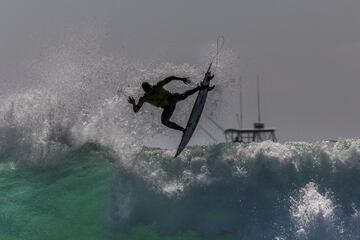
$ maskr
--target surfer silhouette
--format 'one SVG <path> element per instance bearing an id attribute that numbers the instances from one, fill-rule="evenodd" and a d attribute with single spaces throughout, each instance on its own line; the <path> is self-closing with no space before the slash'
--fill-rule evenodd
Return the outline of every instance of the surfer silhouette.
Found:
<path id="1" fill-rule="evenodd" d="M 182 82 L 188 85 L 191 81 L 187 78 L 182 78 L 174 76 L 170 76 L 154 85 L 147 82 L 142 82 L 142 87 L 145 93 L 139 100 L 137 104 L 134 98 L 130 96 L 128 99 L 128 102 L 133 105 L 133 109 L 135 113 L 139 111 L 142 106 L 145 102 L 157 107 L 164 109 L 161 116 L 161 123 L 166 126 L 172 129 L 178 130 L 184 132 L 186 129 L 173 122 L 170 119 L 174 112 L 176 107 L 177 102 L 184 100 L 188 97 L 200 90 L 208 88 L 209 92 L 216 86 L 197 86 L 197 87 L 180 94 L 181 93 L 172 93 L 163 88 L 167 84 L 174 80 L 184 81 Z M 215 75 L 210 75 L 211 80 Z"/>

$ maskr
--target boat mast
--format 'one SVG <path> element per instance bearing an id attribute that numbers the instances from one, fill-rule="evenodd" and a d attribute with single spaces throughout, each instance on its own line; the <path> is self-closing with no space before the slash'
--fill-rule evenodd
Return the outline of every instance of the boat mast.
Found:
<path id="1" fill-rule="evenodd" d="M 259 76 L 257 76 L 257 95 L 258 111 L 258 122 L 254 123 L 254 128 L 257 129 L 263 129 L 265 127 L 264 123 L 261 122 L 261 118 L 260 103 L 260 83 Z"/>
<path id="2" fill-rule="evenodd" d="M 238 124 L 240 129 L 244 128 L 243 127 L 243 105 L 242 88 L 242 77 L 240 77 L 239 80 L 239 90 L 240 94 L 239 101 L 240 110 L 239 114 L 236 114 Z"/>
<path id="3" fill-rule="evenodd" d="M 259 76 L 257 76 L 257 95 L 258 111 L 258 123 L 261 123 L 260 106 L 260 93 L 259 80 Z"/>

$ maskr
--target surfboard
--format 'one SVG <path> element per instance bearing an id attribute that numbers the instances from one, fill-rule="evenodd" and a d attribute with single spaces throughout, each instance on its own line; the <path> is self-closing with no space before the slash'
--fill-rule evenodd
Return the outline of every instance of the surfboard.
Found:
<path id="1" fill-rule="evenodd" d="M 208 90 L 207 88 L 199 91 L 198 95 L 194 104 L 188 121 L 180 143 L 176 152 L 175 157 L 177 157 L 184 149 L 187 145 L 191 138 L 194 132 L 201 117 L 205 104 L 207 98 Z M 212 66 L 211 62 L 205 74 L 204 78 L 202 82 L 202 86 L 209 86 L 210 82 L 210 78 L 211 74 L 210 70 Z"/>

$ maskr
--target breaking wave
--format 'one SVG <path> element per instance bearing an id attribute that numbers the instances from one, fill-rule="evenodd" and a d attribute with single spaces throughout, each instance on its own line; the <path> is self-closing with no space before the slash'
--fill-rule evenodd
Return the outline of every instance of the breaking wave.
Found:
<path id="1" fill-rule="evenodd" d="M 315 239 L 359 239 L 360 235 L 360 141 L 347 139 L 334 142 L 305 143 L 301 142 L 284 144 L 269 142 L 246 144 L 219 144 L 208 146 L 194 146 L 186 149 L 179 158 L 173 159 L 175 151 L 150 148 L 145 148 L 135 153 L 125 161 L 119 161 L 118 153 L 98 145 L 88 144 L 56 156 L 63 164 L 48 168 L 27 170 L 13 161 L 0 162 L 1 186 L 4 194 L 0 198 L 1 205 L 0 210 L 0 236 L 25 236 L 29 239 L 37 239 L 42 236 L 54 236 L 63 232 L 62 224 L 81 226 L 92 225 L 95 229 L 83 228 L 74 228 L 73 234 L 65 233 L 67 239 L 77 239 L 83 236 L 98 236 L 94 239 L 279 239 Z M 111 169 L 106 165 L 113 161 Z M 65 201 L 67 205 L 58 204 Z M 50 225 L 49 222 L 60 223 Z"/>
<path id="2" fill-rule="evenodd" d="M 119 164 L 119 169 L 114 181 L 108 212 L 109 225 L 120 231 L 140 223 L 147 224 L 156 223 L 162 233 L 171 234 L 183 231 L 194 231 L 207 238 L 218 235 L 231 234 L 237 239 L 356 239 L 360 237 L 359 225 L 360 193 L 359 185 L 360 175 L 360 140 L 342 140 L 336 143 L 324 142 L 314 144 L 306 143 L 291 143 L 283 144 L 268 142 L 249 144 L 223 144 L 193 147 L 187 150 L 180 158 L 174 159 L 172 150 L 144 149 L 132 158 L 129 164 Z"/>

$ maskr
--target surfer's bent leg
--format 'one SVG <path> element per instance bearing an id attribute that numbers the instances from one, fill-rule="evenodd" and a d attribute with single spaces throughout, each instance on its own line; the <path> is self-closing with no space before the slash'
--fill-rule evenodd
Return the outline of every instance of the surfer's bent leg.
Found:
<path id="1" fill-rule="evenodd" d="M 164 109 L 161 116 L 161 120 L 162 124 L 170 128 L 181 131 L 184 131 L 184 128 L 175 123 L 170 121 L 170 119 L 175 109 L 175 105 L 172 105 L 164 107 Z"/>
<path id="2" fill-rule="evenodd" d="M 188 97 L 195 93 L 201 89 L 201 87 L 196 87 L 196 88 L 189 90 L 183 93 L 178 95 L 178 99 L 179 101 L 184 100 Z"/>

